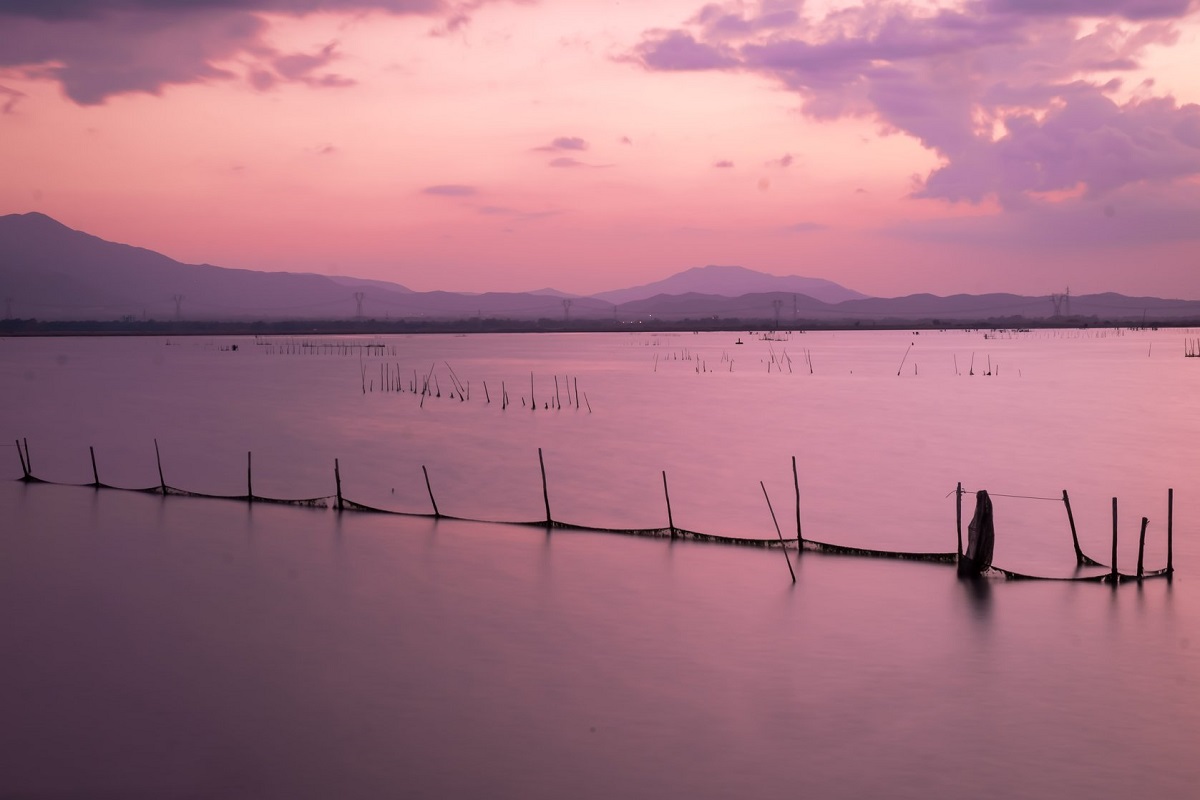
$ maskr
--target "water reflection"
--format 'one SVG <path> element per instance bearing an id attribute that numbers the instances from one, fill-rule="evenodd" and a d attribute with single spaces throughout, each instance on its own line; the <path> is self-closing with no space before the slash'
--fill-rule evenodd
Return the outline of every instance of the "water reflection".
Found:
<path id="1" fill-rule="evenodd" d="M 969 606 L 973 616 L 976 620 L 989 623 L 991 616 L 992 590 L 991 581 L 985 577 L 975 575 L 959 576 L 958 581 L 969 602 Z"/>

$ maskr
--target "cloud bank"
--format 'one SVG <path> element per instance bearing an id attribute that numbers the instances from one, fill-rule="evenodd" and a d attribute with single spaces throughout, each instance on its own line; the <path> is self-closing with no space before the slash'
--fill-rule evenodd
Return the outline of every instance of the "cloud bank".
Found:
<path id="1" fill-rule="evenodd" d="M 263 91 L 282 83 L 296 82 L 319 88 L 349 86 L 353 81 L 328 69 L 337 58 L 336 43 L 329 43 L 314 53 L 280 53 L 267 44 L 268 14 L 300 16 L 312 13 L 385 13 L 397 15 L 425 15 L 444 20 L 444 27 L 458 27 L 465 23 L 469 11 L 490 0 L 455 2 L 451 0 L 6 0 L 0 4 L 0 68 L 14 69 L 25 76 L 59 81 L 67 97 L 79 105 L 97 105 L 116 95 L 141 92 L 158 95 L 167 86 L 239 78 L 227 65 L 237 59 L 251 63 L 244 78 L 255 88 Z"/>
<path id="2" fill-rule="evenodd" d="M 974 0 L 942 8 L 875 0 L 817 18 L 803 16 L 801 2 L 708 4 L 680 28 L 648 30 L 629 56 L 651 71 L 734 70 L 770 78 L 801 97 L 803 113 L 812 118 L 868 117 L 877 120 L 886 131 L 907 133 L 938 154 L 944 162 L 920 180 L 914 196 L 975 203 L 994 198 L 1008 209 L 1022 208 L 1051 194 L 1092 199 L 1127 186 L 1165 184 L 1200 175 L 1200 106 L 1150 94 L 1148 85 L 1122 100 L 1122 75 L 1137 69 L 1149 49 L 1174 45 L 1179 35 L 1173 22 L 1195 11 L 1192 0 Z"/>

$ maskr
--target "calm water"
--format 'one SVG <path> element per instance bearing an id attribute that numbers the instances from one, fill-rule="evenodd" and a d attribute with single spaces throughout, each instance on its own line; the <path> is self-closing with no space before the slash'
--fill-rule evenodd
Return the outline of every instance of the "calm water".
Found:
<path id="1" fill-rule="evenodd" d="M 954 550 L 954 486 L 1051 499 L 1068 489 L 1085 551 L 1108 561 L 1112 496 L 1120 497 L 1122 569 L 1134 568 L 1140 517 L 1148 516 L 1147 567 L 1165 563 L 1166 488 L 1175 488 L 1175 579 L 1119 588 L 1063 583 L 958 584 L 950 567 L 804 554 L 793 588 L 781 552 L 462 522 L 20 484 L 15 448 L 0 445 L 0 604 L 9 611 L 0 620 L 0 795 L 64 797 L 661 797 L 1150 795 L 1191 798 L 1200 775 L 1200 593 L 1196 588 L 1200 359 L 1182 358 L 1185 331 L 1046 331 L 985 338 L 983 333 L 809 333 L 774 342 L 737 334 L 386 337 L 387 356 L 283 353 L 284 339 L 0 339 L 0 443 L 26 436 L 37 476 L 90 483 L 92 444 L 102 481 L 125 486 L 157 485 L 153 440 L 158 438 L 167 483 L 200 492 L 245 493 L 247 451 L 253 451 L 255 493 L 289 498 L 331 494 L 336 457 L 348 498 L 396 510 L 431 511 L 421 467 L 426 465 L 441 513 L 491 520 L 538 520 L 544 513 L 537 449 L 543 449 L 554 518 L 617 527 L 666 525 L 662 472 L 667 472 L 675 524 L 715 534 L 776 536 L 758 481 L 765 482 L 786 535 L 794 535 L 791 457 L 797 457 L 805 535 L 843 544 L 911 550 Z M 1039 574 L 1071 575 L 1074 560 L 1062 502 L 996 497 L 997 565 Z M 433 368 L 442 396 L 419 402 L 408 384 Z M 385 360 L 406 391 L 378 391 Z M 451 398 L 452 373 L 471 389 L 469 402 Z"/>

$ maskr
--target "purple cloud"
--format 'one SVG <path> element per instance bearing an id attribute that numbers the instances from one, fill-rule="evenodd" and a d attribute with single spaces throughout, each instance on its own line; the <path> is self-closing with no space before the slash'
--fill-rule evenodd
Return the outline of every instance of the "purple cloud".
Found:
<path id="1" fill-rule="evenodd" d="M 570 157 L 560 157 L 551 160 L 548 165 L 555 168 L 572 168 L 585 167 L 590 165 Z"/>
<path id="2" fill-rule="evenodd" d="M 677 71 L 687 71 L 717 69 L 732 67 L 737 65 L 737 59 L 722 46 L 709 45 L 696 41 L 689 32 L 681 31 L 659 32 L 652 34 L 636 48 L 635 58 L 650 70 Z"/>
<path id="3" fill-rule="evenodd" d="M 724 159 L 714 162 L 712 166 L 715 168 L 724 169 L 732 168 L 735 166 L 733 161 Z"/>
<path id="4" fill-rule="evenodd" d="M 788 153 L 777 159 L 772 159 L 766 162 L 765 166 L 769 167 L 786 168 L 790 166 L 795 161 L 794 156 Z"/>
<path id="5" fill-rule="evenodd" d="M 468 185 L 448 184 L 425 187 L 421 191 L 423 194 L 446 197 L 467 197 L 476 195 L 478 193 L 476 188 Z"/>
<path id="6" fill-rule="evenodd" d="M 284 82 L 298 82 L 315 87 L 340 87 L 354 83 L 349 79 L 323 70 L 337 57 L 332 43 L 315 53 L 280 53 L 267 44 L 268 14 L 353 13 L 376 11 L 393 14 L 415 14 L 457 18 L 489 0 L 454 3 L 450 0 L 182 0 L 173 3 L 166 0 L 6 0 L 0 4 L 0 68 L 7 67 L 28 78 L 57 80 L 69 98 L 80 105 L 95 105 L 119 94 L 139 92 L 158 95 L 168 86 L 242 77 L 260 91 Z M 223 65 L 236 62 L 246 63 L 244 76 Z"/>
<path id="7" fill-rule="evenodd" d="M 943 164 L 919 181 L 914 195 L 976 202 L 990 196 L 1013 208 L 1040 193 L 1081 188 L 1094 195 L 1145 181 L 1170 181 L 1200 174 L 1200 106 L 1177 104 L 1173 98 L 1144 98 L 1119 103 L 1111 97 L 1121 86 L 1110 74 L 1136 69 L 1149 48 L 1174 45 L 1179 35 L 1170 20 L 1193 9 L 1192 1 L 1172 0 L 970 0 L 962 7 L 930 10 L 910 4 L 883 0 L 833 12 L 823 19 L 789 18 L 784 12 L 797 4 L 764 3 L 757 16 L 743 14 L 743 4 L 704 7 L 683 30 L 649 30 L 630 56 L 648 70 L 733 69 L 768 77 L 800 96 L 804 113 L 813 118 L 871 117 L 887 130 L 905 132 L 942 157 Z M 1104 72 L 1103 82 L 1088 78 Z"/>
<path id="8" fill-rule="evenodd" d="M 588 142 L 580 137 L 573 137 L 566 136 L 553 139 L 549 144 L 534 148 L 535 152 L 577 151 L 586 151 L 589 147 Z"/>

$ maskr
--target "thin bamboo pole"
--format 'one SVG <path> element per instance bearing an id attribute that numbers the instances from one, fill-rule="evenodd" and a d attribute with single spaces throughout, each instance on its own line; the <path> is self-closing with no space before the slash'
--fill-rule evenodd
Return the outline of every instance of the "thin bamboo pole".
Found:
<path id="1" fill-rule="evenodd" d="M 962 497 L 963 493 L 961 481 L 956 485 L 956 523 L 958 546 L 957 555 L 961 559 L 963 555 L 962 528 Z"/>
<path id="2" fill-rule="evenodd" d="M 1068 492 L 1064 489 L 1062 493 L 1063 500 L 1067 515 L 1073 541 L 1073 545 L 1077 560 L 1077 565 L 1083 565 L 1089 561 L 1084 555 L 1082 551 L 1078 540 L 1077 531 L 1069 498 Z"/>
<path id="3" fill-rule="evenodd" d="M 666 472 L 665 469 L 662 473 L 664 492 L 668 517 L 668 522 L 671 539 L 676 538 L 676 530 L 673 522 L 673 518 L 668 488 Z"/>
<path id="4" fill-rule="evenodd" d="M 93 447 L 89 446 L 90 457 L 94 480 L 93 486 L 97 487 L 101 486 L 98 476 L 96 461 Z"/>
<path id="5" fill-rule="evenodd" d="M 1148 518 L 1142 517 L 1141 524 L 1137 568 L 1137 579 L 1141 582 L 1143 575 L 1143 565 L 1145 538 L 1146 531 L 1148 523 Z"/>
<path id="6" fill-rule="evenodd" d="M 341 485 L 339 460 L 335 458 L 335 474 L 336 496 L 336 507 L 338 511 L 342 511 L 344 507 Z"/>
<path id="7" fill-rule="evenodd" d="M 796 577 L 790 561 L 778 522 L 770 502 L 764 483 L 760 480 L 760 486 L 763 492 L 781 545 L 781 549 L 785 558 L 793 584 L 796 584 Z"/>
<path id="8" fill-rule="evenodd" d="M 428 494 L 434 510 L 434 518 L 440 518 L 441 516 L 439 511 L 432 491 L 427 469 L 423 464 L 422 467 L 423 472 Z"/>
<path id="9" fill-rule="evenodd" d="M 252 456 L 251 451 L 247 451 L 247 498 L 249 502 L 253 502 L 254 496 L 252 485 Z"/>
<path id="10" fill-rule="evenodd" d="M 1173 489 L 1168 489 L 1168 513 L 1167 536 L 1167 561 L 1166 574 L 1169 576 L 1173 575 Z"/>
<path id="11" fill-rule="evenodd" d="M 157 439 L 154 439 L 154 444 L 156 456 L 156 461 L 160 482 L 161 493 L 165 496 L 167 492 L 161 464 L 161 459 Z"/>
<path id="12" fill-rule="evenodd" d="M 542 484 L 544 501 L 546 514 L 546 525 L 551 527 L 552 523 L 548 493 L 546 474 L 542 450 L 539 446 L 538 451 L 539 462 L 541 473 Z"/>
<path id="13" fill-rule="evenodd" d="M 803 540 L 801 522 L 800 494 L 798 482 L 798 474 L 796 457 L 792 456 L 792 466 L 795 495 L 796 526 L 797 532 L 797 544 L 799 553 L 803 551 Z"/>
<path id="14" fill-rule="evenodd" d="M 1117 548 L 1118 540 L 1118 501 L 1116 497 L 1112 497 L 1112 512 L 1113 524 L 1112 541 L 1111 564 L 1111 580 L 1115 586 L 1119 579 L 1118 566 L 1118 552 Z"/>
<path id="15" fill-rule="evenodd" d="M 24 480 L 30 478 L 30 473 L 23 453 L 21 447 L 21 443 L 19 439 L 15 440 L 17 452 L 20 460 L 22 471 L 22 479 Z"/>

